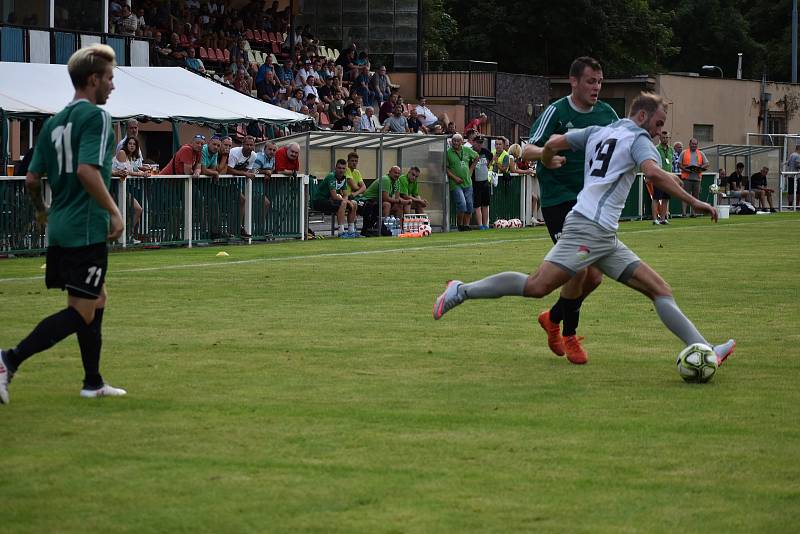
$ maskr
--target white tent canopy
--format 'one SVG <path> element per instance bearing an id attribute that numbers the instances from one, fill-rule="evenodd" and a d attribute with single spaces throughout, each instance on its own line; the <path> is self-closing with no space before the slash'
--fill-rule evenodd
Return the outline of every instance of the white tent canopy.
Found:
<path id="1" fill-rule="evenodd" d="M 154 119 L 228 123 L 255 120 L 274 123 L 289 123 L 309 120 L 309 117 L 261 101 L 178 67 L 116 67 L 114 73 L 115 89 L 104 107 L 115 120 L 145 116 Z M 66 65 L 0 62 L 0 110 L 11 116 L 53 115 L 62 109 L 75 96 Z"/>

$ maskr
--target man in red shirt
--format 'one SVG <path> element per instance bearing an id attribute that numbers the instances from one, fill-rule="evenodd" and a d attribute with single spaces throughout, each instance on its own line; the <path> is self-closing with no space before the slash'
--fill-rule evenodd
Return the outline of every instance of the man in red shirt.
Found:
<path id="1" fill-rule="evenodd" d="M 160 175 L 192 175 L 194 179 L 199 177 L 201 169 L 201 158 L 202 150 L 205 140 L 205 135 L 198 134 L 194 136 L 192 143 L 182 146 L 165 167 L 161 170 Z"/>
<path id="2" fill-rule="evenodd" d="M 468 122 L 464 129 L 465 134 L 469 129 L 474 129 L 478 134 L 485 133 L 483 129 L 488 119 L 486 113 L 481 113 L 478 117 Z"/>
<path id="3" fill-rule="evenodd" d="M 300 146 L 296 143 L 292 143 L 278 149 L 275 155 L 275 166 L 274 173 L 281 173 L 290 174 L 293 172 L 298 172 L 300 169 L 300 162 L 299 158 L 300 152 Z"/>

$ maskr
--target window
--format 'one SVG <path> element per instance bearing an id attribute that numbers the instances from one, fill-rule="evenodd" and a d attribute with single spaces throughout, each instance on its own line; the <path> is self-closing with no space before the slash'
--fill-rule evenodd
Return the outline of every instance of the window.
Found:
<path id="1" fill-rule="evenodd" d="M 787 133 L 787 126 L 786 117 L 784 112 L 769 112 L 768 116 L 767 129 L 767 133 L 772 134 L 783 134 Z"/>
<path id="2" fill-rule="evenodd" d="M 713 142 L 714 138 L 714 129 L 713 125 L 701 124 L 693 124 L 693 137 L 697 139 L 699 143 L 708 142 Z"/>

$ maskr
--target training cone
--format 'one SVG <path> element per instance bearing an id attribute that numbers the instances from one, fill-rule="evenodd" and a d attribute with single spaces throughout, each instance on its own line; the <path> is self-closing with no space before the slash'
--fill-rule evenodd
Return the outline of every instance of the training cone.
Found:
<path id="1" fill-rule="evenodd" d="M 40 268 L 41 269 L 46 269 L 46 263 L 44 264 L 42 264 Z"/>
<path id="2" fill-rule="evenodd" d="M 216 254 L 217 257 L 226 257 L 230 255 L 228 253 L 224 251 L 221 251 Z"/>

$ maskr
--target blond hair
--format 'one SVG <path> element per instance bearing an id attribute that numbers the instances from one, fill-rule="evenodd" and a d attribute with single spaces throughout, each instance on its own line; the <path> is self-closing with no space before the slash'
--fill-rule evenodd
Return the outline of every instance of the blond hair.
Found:
<path id="1" fill-rule="evenodd" d="M 102 76 L 109 65 L 115 66 L 115 52 L 110 46 L 102 44 L 92 44 L 77 51 L 70 57 L 67 67 L 73 86 L 77 89 L 82 89 L 87 86 L 89 77 L 93 75 Z"/>
<path id="2" fill-rule="evenodd" d="M 516 143 L 511 145 L 508 149 L 508 153 L 518 160 L 521 158 L 522 153 L 522 149 L 520 145 Z"/>
<path id="3" fill-rule="evenodd" d="M 631 106 L 629 117 L 634 117 L 640 111 L 645 111 L 646 115 L 648 119 L 659 109 L 666 111 L 667 107 L 666 104 L 661 96 L 653 93 L 649 93 L 641 92 L 634 100 Z"/>

